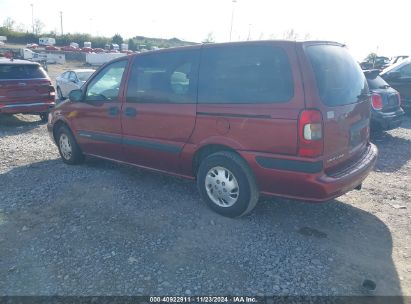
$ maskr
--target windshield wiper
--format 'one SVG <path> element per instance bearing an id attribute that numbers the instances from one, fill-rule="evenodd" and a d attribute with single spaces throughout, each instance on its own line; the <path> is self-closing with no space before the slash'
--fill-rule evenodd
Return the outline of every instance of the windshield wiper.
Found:
<path id="1" fill-rule="evenodd" d="M 391 87 L 391 86 L 387 84 L 385 85 L 379 86 L 379 89 L 386 89 Z"/>

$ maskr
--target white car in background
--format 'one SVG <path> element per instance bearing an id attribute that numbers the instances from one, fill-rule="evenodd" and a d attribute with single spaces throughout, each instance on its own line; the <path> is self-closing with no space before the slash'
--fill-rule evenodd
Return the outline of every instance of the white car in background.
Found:
<path id="1" fill-rule="evenodd" d="M 95 71 L 94 69 L 77 69 L 73 70 L 69 70 L 65 72 L 56 78 L 56 89 L 58 97 L 60 100 L 68 97 L 69 93 L 73 90 L 82 88 L 81 87 Z"/>

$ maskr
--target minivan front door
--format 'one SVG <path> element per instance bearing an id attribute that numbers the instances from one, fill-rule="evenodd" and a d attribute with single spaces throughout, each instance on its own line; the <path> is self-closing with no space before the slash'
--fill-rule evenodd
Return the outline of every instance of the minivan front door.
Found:
<path id="1" fill-rule="evenodd" d="M 120 60 L 108 65 L 95 75 L 91 80 L 85 89 L 84 97 L 82 102 L 76 102 L 72 104 L 71 111 L 68 115 L 72 120 L 76 134 L 75 134 L 79 144 L 84 153 L 118 160 L 122 158 L 122 133 L 120 113 L 121 111 L 121 97 L 123 77 L 128 60 Z"/>
<path id="2" fill-rule="evenodd" d="M 132 64 L 126 91 L 126 100 L 123 107 L 122 120 L 124 149 L 126 161 L 142 166 L 167 171 L 179 172 L 178 159 L 185 144 L 190 137 L 195 126 L 196 112 L 196 96 L 199 58 L 199 49 L 191 49 L 189 50 L 167 51 L 136 56 Z"/>

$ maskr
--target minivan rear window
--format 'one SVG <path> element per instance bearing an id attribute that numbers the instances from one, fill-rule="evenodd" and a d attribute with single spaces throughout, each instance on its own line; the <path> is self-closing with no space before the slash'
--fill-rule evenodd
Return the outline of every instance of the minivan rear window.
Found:
<path id="1" fill-rule="evenodd" d="M 30 79 L 47 78 L 46 72 L 38 65 L 33 65 L 35 64 L 30 65 L 20 64 L 11 65 L 0 65 L 0 79 L 7 80 Z"/>
<path id="2" fill-rule="evenodd" d="M 363 72 L 358 64 L 349 53 L 345 47 L 334 45 L 311 45 L 306 48 L 306 52 L 311 63 L 315 76 L 320 96 L 322 102 L 328 106 L 340 106 L 355 103 L 361 101 L 363 97 L 368 91 L 367 83 Z"/>
<path id="3" fill-rule="evenodd" d="M 282 48 L 269 45 L 230 45 L 204 48 L 202 54 L 199 82 L 198 103 L 213 103 L 217 104 L 232 103 L 246 104 L 267 103 L 282 103 L 287 102 L 293 97 L 294 91 L 292 73 L 287 54 Z"/>

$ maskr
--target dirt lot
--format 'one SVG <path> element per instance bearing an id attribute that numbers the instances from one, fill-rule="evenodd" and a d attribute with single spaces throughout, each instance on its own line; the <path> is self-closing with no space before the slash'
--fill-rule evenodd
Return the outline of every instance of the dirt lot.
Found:
<path id="1" fill-rule="evenodd" d="M 381 152 L 376 169 L 366 180 L 361 191 L 353 191 L 327 204 L 311 204 L 279 199 L 262 199 L 251 216 L 234 220 L 221 217 L 210 211 L 200 199 L 194 183 L 99 160 L 90 159 L 82 166 L 67 166 L 60 161 L 57 150 L 48 137 L 45 125 L 41 124 L 36 116 L 0 117 L 0 295 L 146 295 L 160 294 L 177 295 L 236 294 L 259 295 L 357 295 L 366 294 L 361 285 L 366 278 L 377 283 L 376 295 L 411 295 L 411 117 L 408 116 L 402 127 L 374 140 Z M 51 65 L 49 71 L 52 76 L 57 73 Z"/>

